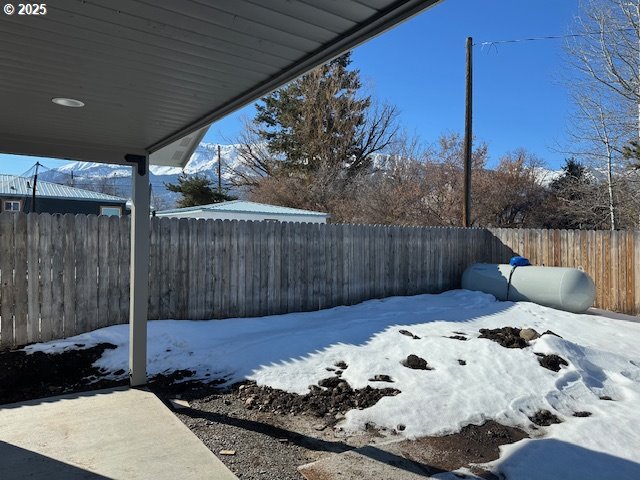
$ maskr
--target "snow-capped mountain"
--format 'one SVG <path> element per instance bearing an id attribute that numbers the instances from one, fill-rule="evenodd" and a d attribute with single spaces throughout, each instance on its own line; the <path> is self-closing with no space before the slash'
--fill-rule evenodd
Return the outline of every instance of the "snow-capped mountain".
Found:
<path id="1" fill-rule="evenodd" d="M 535 167 L 534 169 L 535 175 L 542 186 L 548 187 L 551 183 L 562 175 L 562 170 L 552 170 L 542 167 Z"/>
<path id="2" fill-rule="evenodd" d="M 127 166 L 85 162 L 72 162 L 61 167 L 43 172 L 40 177 L 43 180 L 57 183 L 61 183 L 92 190 L 99 189 L 112 194 L 128 198 L 130 194 L 131 182 L 131 168 Z M 153 199 L 161 209 L 174 207 L 179 195 L 166 189 L 164 183 L 176 183 L 179 175 L 183 172 L 187 174 L 202 174 L 212 179 L 213 184 L 217 186 L 218 176 L 218 145 L 210 143 L 201 143 L 194 152 L 184 170 L 178 167 L 150 166 L 150 182 L 152 186 Z M 225 188 L 229 188 L 229 180 L 241 163 L 238 155 L 239 145 L 220 145 L 220 149 L 222 164 L 222 183 Z"/>
<path id="3" fill-rule="evenodd" d="M 178 175 L 182 173 L 190 174 L 199 173 L 217 172 L 217 144 L 207 143 L 201 143 L 192 155 L 184 170 L 178 167 L 150 166 L 150 173 L 157 176 Z M 131 175 L 131 169 L 125 166 L 86 162 L 73 162 L 53 170 L 63 176 L 70 175 L 89 177 L 111 178 L 118 177 L 127 177 Z M 229 170 L 238 166 L 238 145 L 220 145 L 221 156 L 225 169 Z"/>

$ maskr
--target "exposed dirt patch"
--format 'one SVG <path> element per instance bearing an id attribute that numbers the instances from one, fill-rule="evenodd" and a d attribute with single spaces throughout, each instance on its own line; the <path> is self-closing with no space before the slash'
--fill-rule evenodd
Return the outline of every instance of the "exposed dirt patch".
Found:
<path id="1" fill-rule="evenodd" d="M 427 437 L 411 441 L 405 441 L 398 444 L 399 451 L 408 458 L 441 472 L 454 470 L 475 463 L 486 463 L 499 458 L 499 446 L 510 444 L 529 437 L 525 431 L 517 428 L 505 426 L 493 421 L 489 421 L 480 426 L 472 425 L 465 426 L 459 433 L 438 437 Z M 480 469 L 475 469 L 475 473 L 482 478 L 497 479 L 495 475 Z"/>
<path id="2" fill-rule="evenodd" d="M 401 362 L 404 366 L 411 369 L 428 370 L 432 370 L 433 368 L 429 366 L 426 360 L 414 354 L 410 354 L 406 359 Z"/>
<path id="3" fill-rule="evenodd" d="M 496 342 L 506 348 L 525 348 L 530 345 L 525 339 L 520 336 L 521 329 L 512 327 L 502 327 L 504 328 L 490 329 L 479 329 L 480 334 L 478 338 L 485 338 Z"/>
<path id="4" fill-rule="evenodd" d="M 454 335 L 447 337 L 447 338 L 459 340 L 463 341 L 467 341 L 468 339 L 468 338 L 461 335 Z"/>
<path id="5" fill-rule="evenodd" d="M 78 344 L 78 349 L 70 350 L 55 354 L 46 354 L 42 352 L 35 352 L 31 354 L 18 350 L 0 352 L 0 404 L 11 403 L 67 393 L 113 387 L 127 384 L 127 379 L 111 380 L 102 378 L 104 373 L 93 366 L 94 362 L 101 357 L 105 350 L 117 347 L 108 343 L 103 343 L 89 348 L 81 348 L 85 345 Z"/>
<path id="6" fill-rule="evenodd" d="M 331 377 L 317 382 L 320 386 L 311 385 L 309 393 L 305 395 L 299 395 L 264 386 L 258 386 L 253 381 L 234 386 L 234 390 L 248 409 L 255 409 L 261 412 L 269 412 L 278 415 L 295 415 L 304 414 L 316 417 L 322 417 L 327 425 L 333 424 L 348 411 L 354 408 L 363 409 L 375 405 L 382 397 L 397 395 L 401 391 L 391 388 L 376 389 L 369 386 L 362 389 L 354 389 L 345 381 L 336 377 Z"/>
<path id="7" fill-rule="evenodd" d="M 399 330 L 399 333 L 403 335 L 408 336 L 414 339 L 420 339 L 420 337 L 414 334 L 409 331 L 405 330 Z"/>
<path id="8" fill-rule="evenodd" d="M 548 355 L 544 354 L 536 353 L 539 362 L 542 367 L 556 372 L 560 371 L 561 366 L 568 366 L 568 362 L 564 359 L 556 354 L 552 354 Z"/>
<path id="9" fill-rule="evenodd" d="M 128 385 L 128 378 L 121 378 L 127 373 L 123 370 L 118 370 L 107 378 L 106 372 L 93 366 L 106 350 L 115 349 L 115 345 L 102 343 L 85 349 L 81 344 L 75 345 L 79 348 L 53 354 L 38 352 L 28 354 L 21 350 L 17 350 L 0 352 L 0 404 L 5 404 L 59 395 Z M 200 389 L 224 383 L 225 379 L 217 379 L 207 383 L 201 381 L 185 380 L 193 376 L 194 372 L 187 370 L 179 370 L 166 375 L 162 374 L 151 377 L 147 386 L 154 392 L 160 391 L 174 395 L 187 391 L 196 392 Z"/>
<path id="10" fill-rule="evenodd" d="M 578 412 L 574 412 L 573 415 L 575 417 L 588 417 L 592 415 L 592 413 L 587 411 L 576 411 Z"/>
<path id="11" fill-rule="evenodd" d="M 540 410 L 529 418 L 535 425 L 542 426 L 549 426 L 553 424 L 563 423 L 556 415 L 547 410 Z"/>

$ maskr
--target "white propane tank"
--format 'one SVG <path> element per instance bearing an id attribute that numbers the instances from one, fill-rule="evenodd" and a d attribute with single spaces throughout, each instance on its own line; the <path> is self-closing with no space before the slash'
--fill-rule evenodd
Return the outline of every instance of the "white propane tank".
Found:
<path id="1" fill-rule="evenodd" d="M 593 304 L 595 297 L 595 286 L 593 281 L 583 270 L 574 268 L 554 267 L 524 266 L 515 268 L 506 264 L 472 264 L 465 270 L 462 277 L 462 289 L 480 291 L 494 295 L 498 300 L 507 301 L 526 301 L 557 309 L 578 313 L 584 312 Z"/>

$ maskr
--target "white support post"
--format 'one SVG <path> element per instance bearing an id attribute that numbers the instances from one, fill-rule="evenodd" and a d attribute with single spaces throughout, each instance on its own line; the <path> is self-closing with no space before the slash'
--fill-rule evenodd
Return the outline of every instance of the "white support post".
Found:
<path id="1" fill-rule="evenodd" d="M 129 360 L 130 386 L 146 385 L 147 339 L 148 295 L 150 224 L 150 188 L 148 166 L 148 156 L 126 155 L 127 161 L 136 163 L 133 167 L 131 226 L 130 290 L 130 337 Z"/>

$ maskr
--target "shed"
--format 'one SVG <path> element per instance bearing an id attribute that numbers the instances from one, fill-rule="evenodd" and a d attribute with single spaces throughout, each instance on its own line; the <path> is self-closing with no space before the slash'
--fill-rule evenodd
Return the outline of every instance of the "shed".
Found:
<path id="1" fill-rule="evenodd" d="M 156 216 L 161 217 L 195 218 L 210 219 L 233 220 L 290 222 L 311 223 L 326 223 L 329 217 L 328 213 L 279 206 L 242 200 L 235 200 L 226 202 L 167 210 L 156 212 Z"/>
<path id="2" fill-rule="evenodd" d="M 127 199 L 115 196 L 44 181 L 38 181 L 35 190 L 35 209 L 33 203 L 33 185 L 32 180 L 19 176 L 0 174 L 0 212 L 5 211 L 33 213 L 70 214 L 93 214 L 98 215 L 121 216 L 127 212 Z"/>

